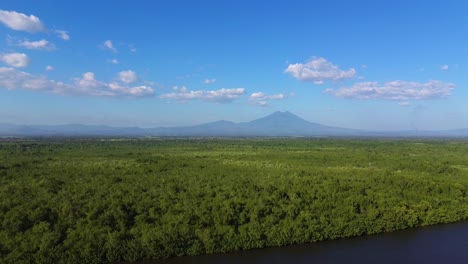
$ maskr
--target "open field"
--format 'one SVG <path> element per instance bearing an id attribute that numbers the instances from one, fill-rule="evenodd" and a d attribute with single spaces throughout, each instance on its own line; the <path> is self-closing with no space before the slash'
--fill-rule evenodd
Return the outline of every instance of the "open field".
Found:
<path id="1" fill-rule="evenodd" d="M 285 139 L 131 139 L 117 140 L 84 139 L 10 141 L 0 142 L 0 263 L 94 263 L 127 261 L 183 255 L 204 254 L 309 242 L 385 232 L 418 226 L 452 222 L 468 218 L 468 141 L 432 140 Z"/>

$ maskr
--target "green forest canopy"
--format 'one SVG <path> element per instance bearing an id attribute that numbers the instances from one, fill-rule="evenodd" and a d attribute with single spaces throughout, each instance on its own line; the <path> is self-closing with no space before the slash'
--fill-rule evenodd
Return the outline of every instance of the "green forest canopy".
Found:
<path id="1" fill-rule="evenodd" d="M 0 142 L 0 263 L 94 263 L 127 261 L 174 256 L 204 254 L 318 241 L 385 232 L 419 226 L 457 221 L 468 218 L 468 141 L 422 140 L 286 139 L 50 139 Z"/>

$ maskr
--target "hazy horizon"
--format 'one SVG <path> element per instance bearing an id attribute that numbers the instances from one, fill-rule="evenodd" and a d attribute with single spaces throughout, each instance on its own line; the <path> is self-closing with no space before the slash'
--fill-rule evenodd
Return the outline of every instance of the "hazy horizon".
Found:
<path id="1" fill-rule="evenodd" d="M 442 3 L 435 1 L 394 1 L 385 3 L 362 1 L 276 1 L 265 5 L 263 1 L 184 1 L 132 3 L 87 1 L 73 2 L 27 0 L 19 2 L 4 2 L 0 10 L 0 91 L 0 123 L 35 125 L 77 124 L 122 127 L 168 127 L 197 125 L 222 120 L 245 122 L 266 116 L 276 111 L 289 111 L 308 121 L 329 126 L 378 131 L 417 130 L 444 130 L 468 128 L 467 83 L 468 36 L 464 33 L 468 27 L 465 11 L 468 3 L 457 1 Z"/>
<path id="2" fill-rule="evenodd" d="M 224 121 L 231 122 L 236 125 L 245 124 L 257 121 L 259 119 L 274 117 L 273 116 L 278 113 L 290 113 L 294 116 L 298 117 L 303 120 L 310 123 L 314 123 L 323 126 L 328 127 L 332 127 L 342 129 L 348 129 L 357 130 L 363 132 L 390 132 L 416 131 L 439 132 L 459 130 L 468 130 L 468 128 L 462 128 L 434 130 L 429 129 L 425 130 L 415 129 L 397 129 L 393 130 L 375 129 L 366 129 L 352 128 L 346 127 L 330 126 L 326 124 L 316 123 L 312 121 L 304 119 L 302 117 L 295 114 L 289 111 L 276 111 L 267 115 L 253 119 L 244 121 L 236 122 L 229 120 L 221 119 L 223 120 L 215 120 L 207 122 L 201 123 L 167 126 L 137 126 L 113 125 L 93 124 L 71 123 L 44 124 L 27 124 L 5 123 L 0 123 L 0 125 L 8 125 L 29 126 L 34 127 L 39 126 L 52 126 L 50 127 L 59 126 L 85 126 L 96 127 L 103 126 L 111 128 L 132 128 L 132 127 L 144 129 L 161 128 L 173 128 L 194 127 L 202 125 L 220 122 Z"/>

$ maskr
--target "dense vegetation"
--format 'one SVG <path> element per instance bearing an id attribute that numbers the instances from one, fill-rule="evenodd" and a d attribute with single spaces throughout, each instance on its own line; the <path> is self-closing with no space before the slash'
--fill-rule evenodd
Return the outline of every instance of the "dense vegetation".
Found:
<path id="1" fill-rule="evenodd" d="M 384 232 L 418 226 L 456 221 L 468 218 L 468 141 L 401 140 L 245 139 L 216 140 L 198 139 L 126 139 L 122 140 L 65 139 L 61 140 L 27 140 L 0 143 L 0 263 L 96 263 L 126 261 L 173 256 L 212 253 L 316 241 Z"/>

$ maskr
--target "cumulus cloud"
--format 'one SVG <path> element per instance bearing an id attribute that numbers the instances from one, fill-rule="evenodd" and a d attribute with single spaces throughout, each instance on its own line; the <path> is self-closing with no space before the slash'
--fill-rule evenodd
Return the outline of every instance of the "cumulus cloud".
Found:
<path id="1" fill-rule="evenodd" d="M 146 86 L 141 86 L 131 87 L 114 82 L 108 83 L 96 80 L 95 74 L 91 72 L 88 72 L 83 74 L 81 78 L 75 79 L 75 86 L 79 91 L 88 95 L 99 96 L 107 96 L 111 97 L 118 96 L 136 96 L 134 97 L 153 95 L 155 91 L 151 88 Z"/>
<path id="2" fill-rule="evenodd" d="M 455 87 L 455 84 L 451 83 L 445 83 L 441 81 L 432 80 L 425 83 L 402 81 L 392 81 L 381 85 L 377 82 L 365 82 L 357 83 L 350 87 L 346 87 L 338 89 L 326 89 L 324 92 L 338 97 L 354 99 L 365 99 L 388 100 L 397 100 L 402 101 L 413 100 L 436 99 L 446 98 L 450 96 L 452 91 Z"/>
<path id="3" fill-rule="evenodd" d="M 28 56 L 26 54 L 22 53 L 10 53 L 8 54 L 0 54 L 0 61 L 1 61 L 11 66 L 18 68 L 22 68 L 26 67 L 30 64 L 30 60 Z"/>
<path id="4" fill-rule="evenodd" d="M 206 79 L 204 80 L 204 84 L 212 84 L 216 82 L 216 79 L 212 78 L 214 79 Z"/>
<path id="5" fill-rule="evenodd" d="M 109 61 L 109 62 L 113 64 L 117 64 L 120 62 L 116 59 L 113 59 Z"/>
<path id="6" fill-rule="evenodd" d="M 13 89 L 19 89 L 40 91 L 53 93 L 63 95 L 80 95 L 91 96 L 114 97 L 141 97 L 154 95 L 154 91 L 151 87 L 145 86 L 136 86 L 132 87 L 127 85 L 114 82 L 108 83 L 97 80 L 94 73 L 90 72 L 85 73 L 79 78 L 75 78 L 74 82 L 68 84 L 47 79 L 47 77 L 40 75 L 35 75 L 14 69 L 15 68 L 0 67 L 0 88 Z"/>
<path id="7" fill-rule="evenodd" d="M 101 46 L 102 48 L 110 50 L 114 52 L 115 53 L 117 53 L 117 49 L 114 46 L 112 41 L 111 40 L 107 40 L 103 42 Z"/>
<path id="8" fill-rule="evenodd" d="M 55 30 L 55 33 L 62 39 L 66 41 L 70 40 L 70 36 L 68 32 L 63 30 Z"/>
<path id="9" fill-rule="evenodd" d="M 21 71 L 19 71 L 13 68 L 5 67 L 0 67 L 0 88 L 5 88 L 10 90 L 15 89 L 35 90 L 46 91 L 50 92 L 59 93 L 65 90 L 69 89 L 66 84 L 47 79 L 45 76 L 38 76 L 34 75 Z"/>
<path id="10" fill-rule="evenodd" d="M 301 63 L 291 64 L 283 71 L 290 74 L 297 79 L 304 81 L 310 81 L 318 85 L 322 84 L 326 81 L 341 81 L 352 78 L 356 75 L 356 71 L 353 67 L 347 70 L 341 70 L 338 66 L 333 64 L 325 59 L 320 57 L 312 57 L 309 61 L 303 64 Z"/>
<path id="11" fill-rule="evenodd" d="M 20 13 L 14 11 L 10 11 L 0 10 L 0 23 L 2 23 L 6 26 L 14 30 L 23 31 L 34 33 L 38 32 L 45 31 L 45 27 L 38 17 L 32 15 L 28 15 Z"/>
<path id="12" fill-rule="evenodd" d="M 449 65 L 441 65 L 440 69 L 443 70 L 448 70 L 449 69 Z"/>
<path id="13" fill-rule="evenodd" d="M 119 72 L 119 79 L 123 82 L 128 84 L 137 81 L 138 78 L 136 73 L 135 72 L 131 70 L 126 70 L 128 71 L 123 71 Z"/>
<path id="14" fill-rule="evenodd" d="M 54 69 L 54 67 L 50 65 L 49 65 L 45 67 L 45 70 L 48 71 L 53 71 Z"/>
<path id="15" fill-rule="evenodd" d="M 268 95 L 261 92 L 255 92 L 257 93 L 252 93 L 249 98 L 249 103 L 253 105 L 262 106 L 268 106 L 268 101 L 271 100 L 281 100 L 286 98 L 286 96 L 284 94 L 280 93 L 281 94 Z"/>
<path id="16" fill-rule="evenodd" d="M 276 100 L 283 99 L 285 98 L 284 94 L 280 93 L 280 94 L 271 95 L 267 95 L 261 92 L 256 92 L 258 93 L 253 93 L 250 95 L 250 99 L 261 100 Z"/>
<path id="17" fill-rule="evenodd" d="M 217 102 L 224 103 L 231 102 L 236 99 L 245 94 L 245 88 L 232 88 L 230 89 L 224 88 L 217 90 L 212 90 L 208 91 L 204 90 L 189 90 L 184 86 L 182 87 L 173 87 L 174 92 L 161 95 L 160 98 L 166 99 L 170 99 L 183 101 L 194 100 L 199 100 L 211 102 Z"/>
<path id="18" fill-rule="evenodd" d="M 55 48 L 55 46 L 51 43 L 48 41 L 44 39 L 37 41 L 30 41 L 26 40 L 22 41 L 19 42 L 18 45 L 27 49 L 46 50 L 54 50 Z"/>

